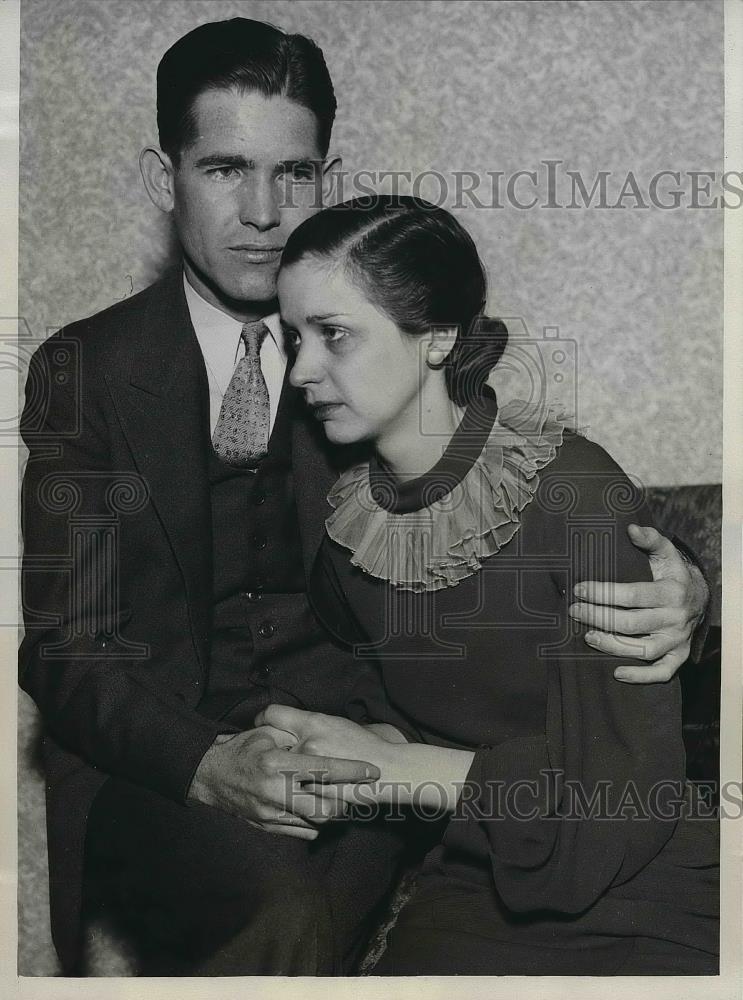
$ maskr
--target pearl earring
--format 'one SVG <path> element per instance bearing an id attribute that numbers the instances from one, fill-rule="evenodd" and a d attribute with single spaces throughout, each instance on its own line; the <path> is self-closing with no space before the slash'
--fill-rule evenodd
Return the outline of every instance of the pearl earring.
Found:
<path id="1" fill-rule="evenodd" d="M 441 365 L 446 356 L 446 352 L 439 348 L 432 347 L 428 349 L 427 356 L 427 362 L 430 366 L 435 367 Z"/>

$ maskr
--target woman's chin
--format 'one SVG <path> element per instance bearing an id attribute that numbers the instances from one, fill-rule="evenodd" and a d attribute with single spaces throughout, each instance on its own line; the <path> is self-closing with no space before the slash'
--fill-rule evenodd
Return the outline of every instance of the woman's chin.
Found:
<path id="1" fill-rule="evenodd" d="M 364 436 L 359 430 L 352 427 L 339 421 L 329 420 L 323 422 L 323 430 L 325 435 L 330 442 L 334 444 L 343 445 L 355 444 L 362 440 Z"/>

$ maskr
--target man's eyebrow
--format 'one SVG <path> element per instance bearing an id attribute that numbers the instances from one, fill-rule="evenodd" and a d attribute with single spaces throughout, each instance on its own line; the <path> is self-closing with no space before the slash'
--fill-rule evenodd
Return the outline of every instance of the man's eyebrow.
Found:
<path id="1" fill-rule="evenodd" d="M 282 170 L 287 171 L 293 170 L 296 167 L 317 166 L 323 163 L 323 159 L 309 158 L 300 158 L 296 159 L 288 159 L 277 162 L 277 167 Z"/>
<path id="2" fill-rule="evenodd" d="M 215 153 L 202 157 L 195 161 L 195 167 L 201 167 L 228 166 L 250 168 L 254 167 L 254 161 L 247 158 L 239 154 L 226 154 Z"/>

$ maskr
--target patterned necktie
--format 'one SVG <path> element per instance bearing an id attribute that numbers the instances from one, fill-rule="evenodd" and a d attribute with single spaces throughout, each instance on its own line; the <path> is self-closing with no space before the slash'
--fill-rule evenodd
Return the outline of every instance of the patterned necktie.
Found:
<path id="1" fill-rule="evenodd" d="M 234 466 L 246 467 L 253 465 L 267 453 L 270 419 L 268 390 L 260 365 L 260 347 L 268 331 L 263 321 L 254 323 L 246 323 L 242 328 L 241 337 L 245 345 L 245 354 L 236 367 L 224 396 L 218 420 L 212 438 L 213 449 L 223 461 Z"/>

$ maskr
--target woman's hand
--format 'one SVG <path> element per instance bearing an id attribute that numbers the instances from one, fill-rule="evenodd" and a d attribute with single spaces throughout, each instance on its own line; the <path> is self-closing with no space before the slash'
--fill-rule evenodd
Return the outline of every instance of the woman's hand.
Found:
<path id="1" fill-rule="evenodd" d="M 281 738 L 291 741 L 291 747 L 294 752 L 309 755 L 366 761 L 380 767 L 378 760 L 382 760 L 392 743 L 407 742 L 393 726 L 362 726 L 345 718 L 310 712 L 282 705 L 271 705 L 260 713 L 255 720 L 256 727 L 267 727 Z"/>
<path id="2" fill-rule="evenodd" d="M 364 806 L 399 800 L 400 793 L 396 783 L 395 755 L 407 741 L 395 727 L 384 724 L 362 726 L 345 718 L 306 711 L 279 705 L 271 705 L 256 717 L 255 725 L 290 734 L 296 740 L 291 752 L 310 758 L 316 756 L 319 761 L 330 758 L 367 762 L 378 769 L 380 776 L 378 781 L 361 784 L 340 784 L 329 781 L 319 765 L 315 781 L 303 782 L 302 791 L 317 796 L 324 809 L 330 809 L 335 816 L 341 815 L 349 805 Z"/>
<path id="3" fill-rule="evenodd" d="M 294 750 L 298 742 L 297 738 L 293 733 L 279 729 L 270 725 L 264 725 L 259 727 L 257 726 L 251 731 L 257 736 L 264 736 L 270 738 L 274 743 L 278 747 L 285 750 Z"/>
<path id="4" fill-rule="evenodd" d="M 284 706 L 272 705 L 259 714 L 254 722 L 258 726 L 269 725 L 275 729 L 292 734 L 297 740 L 292 752 L 316 756 L 366 761 L 378 769 L 380 776 L 375 782 L 350 785 L 323 783 L 323 776 L 319 774 L 316 782 L 305 783 L 302 791 L 318 794 L 329 808 L 339 799 L 349 805 L 367 806 L 373 803 L 393 803 L 418 805 L 435 810 L 448 811 L 454 810 L 475 752 L 407 742 L 399 730 L 385 724 L 362 726 L 343 718 L 305 711 Z"/>
<path id="5" fill-rule="evenodd" d="M 385 723 L 371 723 L 365 725 L 364 728 L 375 733 L 388 743 L 397 744 L 399 745 L 408 743 L 407 737 L 401 731 L 391 724 Z"/>

